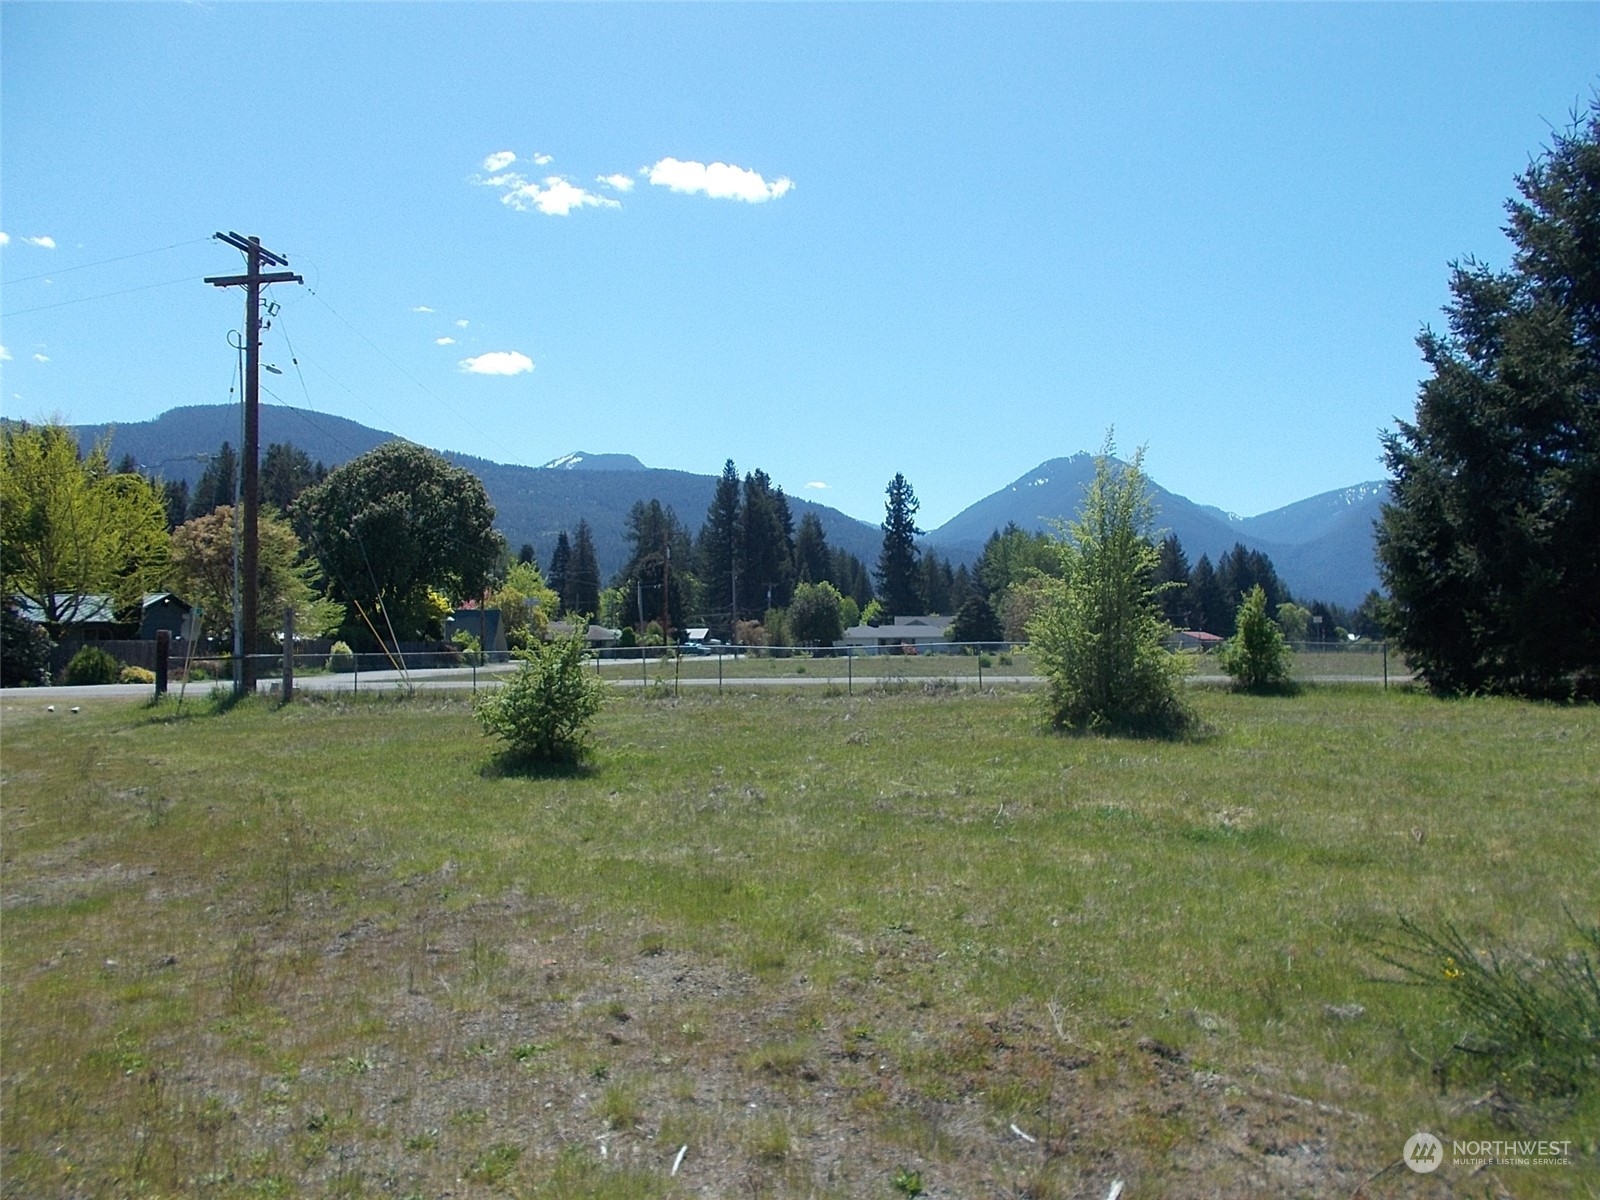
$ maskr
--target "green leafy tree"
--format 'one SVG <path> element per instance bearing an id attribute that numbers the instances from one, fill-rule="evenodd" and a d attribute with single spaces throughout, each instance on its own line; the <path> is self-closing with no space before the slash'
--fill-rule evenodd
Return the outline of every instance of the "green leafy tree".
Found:
<path id="1" fill-rule="evenodd" d="M 1266 591 L 1257 583 L 1240 603 L 1235 622 L 1237 633 L 1222 646 L 1219 657 L 1222 669 L 1234 679 L 1236 686 L 1244 690 L 1259 691 L 1282 689 L 1289 684 L 1291 673 L 1291 654 L 1280 627 L 1268 613 Z"/>
<path id="2" fill-rule="evenodd" d="M 361 605 L 381 633 L 388 633 L 372 609 L 380 606 L 399 639 L 419 635 L 433 618 L 435 605 L 428 595 L 430 588 L 453 600 L 481 597 L 505 547 L 493 528 L 494 510 L 480 479 L 421 446 L 396 440 L 383 445 L 333 470 L 322 483 L 304 492 L 294 509 L 312 550 L 337 596 Z"/>
<path id="3" fill-rule="evenodd" d="M 574 764 L 585 758 L 589 752 L 592 722 L 605 702 L 604 684 L 585 665 L 587 627 L 579 624 L 567 635 L 548 642 L 538 642 L 514 653 L 523 665 L 502 687 L 480 693 L 474 701 L 474 712 L 485 732 L 506 742 L 506 756 L 513 761 L 534 764 Z"/>
<path id="4" fill-rule="evenodd" d="M 1047 600 L 1029 626 L 1034 651 L 1047 680 L 1047 704 L 1052 723 L 1065 728 L 1162 734 L 1177 733 L 1193 720 L 1181 694 L 1181 663 L 1164 645 L 1172 629 L 1162 617 L 1153 577 L 1159 555 L 1149 536 L 1154 517 L 1149 485 L 1142 469 L 1142 449 L 1123 467 L 1113 463 L 1114 446 L 1108 435 L 1079 514 L 1056 543 L 1062 578 L 1049 587 Z"/>
<path id="5" fill-rule="evenodd" d="M 996 603 L 1013 584 L 1029 577 L 1049 574 L 1058 569 L 1058 558 L 1048 533 L 1023 531 L 1015 522 L 1009 522 L 1003 530 L 996 530 L 987 541 L 974 567 L 974 574 L 981 589 Z"/>
<path id="6" fill-rule="evenodd" d="M 1600 280 L 1600 104 L 1598 99 L 1518 179 L 1519 198 L 1508 201 L 1511 269 L 1498 272 L 1472 259 L 1452 265 L 1447 333 L 1424 330 L 1418 342 L 1433 375 L 1421 385 L 1415 417 L 1384 438 L 1385 459 L 1393 478 L 1376 539 L 1380 570 L 1391 600 L 1387 625 L 1407 658 L 1435 692 L 1502 692 L 1546 697 L 1600 691 Z"/>
<path id="7" fill-rule="evenodd" d="M 922 531 L 914 524 L 919 503 L 911 486 L 902 473 L 897 473 L 887 486 L 882 548 L 876 570 L 878 597 L 887 613 L 893 616 L 915 615 L 923 610 L 919 571 L 919 552 L 916 539 Z"/>
<path id="8" fill-rule="evenodd" d="M 802 583 L 796 586 L 793 597 L 787 611 L 788 630 L 797 645 L 830 647 L 843 636 L 845 626 L 844 597 L 831 583 Z"/>
<path id="9" fill-rule="evenodd" d="M 1308 640 L 1311 614 L 1309 609 L 1295 603 L 1287 601 L 1278 606 L 1277 614 L 1274 619 L 1279 627 L 1285 639 L 1290 642 L 1303 642 Z"/>
<path id="10" fill-rule="evenodd" d="M 161 489 L 139 474 L 111 473 L 103 445 L 82 456 L 72 431 L 61 425 L 32 426 L 7 423 L 0 438 L 0 592 L 29 600 L 39 611 L 48 630 L 56 636 L 83 617 L 92 596 L 109 595 L 118 611 L 134 607 L 146 591 L 155 589 L 166 567 L 168 541 L 165 506 Z"/>
<path id="11" fill-rule="evenodd" d="M 301 545 L 290 524 L 271 510 L 263 510 L 258 520 L 258 628 L 264 631 L 281 629 L 284 610 L 293 608 L 297 635 L 315 637 L 336 631 L 347 619 L 343 606 L 319 594 L 313 583 L 314 565 L 303 560 Z M 170 590 L 202 609 L 201 626 L 210 636 L 222 636 L 232 629 L 234 508 L 227 504 L 185 523 L 172 533 L 168 580 Z"/>
<path id="12" fill-rule="evenodd" d="M 519 561 L 510 567 L 503 582 L 491 593 L 489 603 L 500 610 L 502 626 L 509 648 L 523 648 L 546 637 L 550 621 L 557 616 L 559 597 L 543 580 L 535 563 Z"/>

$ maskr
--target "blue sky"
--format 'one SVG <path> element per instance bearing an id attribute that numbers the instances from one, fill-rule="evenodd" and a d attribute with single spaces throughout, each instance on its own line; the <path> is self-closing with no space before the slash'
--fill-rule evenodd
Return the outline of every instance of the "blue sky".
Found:
<path id="1" fill-rule="evenodd" d="M 0 8 L 0 305 L 4 414 L 86 422 L 147 420 L 173 405 L 227 400 L 241 297 L 198 282 L 241 263 L 211 232 L 236 229 L 287 255 L 309 286 L 272 288 L 282 312 L 264 347 L 280 399 L 498 461 L 540 464 L 572 449 L 633 453 L 649 465 L 715 474 L 727 456 L 800 494 L 877 522 L 888 477 L 902 470 L 916 489 L 928 529 L 1047 458 L 1098 447 L 1108 425 L 1167 488 L 1248 515 L 1381 474 L 1377 432 L 1411 411 L 1423 368 L 1413 340 L 1447 300 L 1447 262 L 1469 254 L 1504 264 L 1503 207 L 1517 173 L 1600 82 L 1600 5 L 1037 5 L 7 4 Z"/>

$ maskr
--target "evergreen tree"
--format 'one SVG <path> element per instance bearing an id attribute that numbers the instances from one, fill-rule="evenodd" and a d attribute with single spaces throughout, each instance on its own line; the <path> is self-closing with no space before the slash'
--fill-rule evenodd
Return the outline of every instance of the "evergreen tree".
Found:
<path id="1" fill-rule="evenodd" d="M 1189 604 L 1189 615 L 1195 629 L 1226 637 L 1233 633 L 1233 612 L 1229 608 L 1226 597 L 1208 556 L 1202 554 L 1190 575 L 1188 590 Z"/>
<path id="2" fill-rule="evenodd" d="M 747 593 L 740 605 L 761 609 L 784 606 L 789 598 L 792 548 L 784 527 L 788 506 L 780 490 L 773 489 L 769 477 L 759 469 L 746 475 L 743 488 L 741 529 L 742 589 Z"/>
<path id="3" fill-rule="evenodd" d="M 235 501 L 236 479 L 239 468 L 238 456 L 229 442 L 225 441 L 207 465 L 192 492 L 191 498 L 190 517 L 203 516 L 223 505 L 232 506 Z"/>
<path id="4" fill-rule="evenodd" d="M 654 499 L 633 504 L 626 522 L 626 536 L 631 549 L 630 558 L 611 585 L 624 590 L 642 627 L 652 621 L 669 625 L 668 634 L 683 628 L 696 599 L 697 580 L 694 574 L 690 538 L 671 508 Z"/>
<path id="5" fill-rule="evenodd" d="M 1385 459 L 1394 481 L 1377 532 L 1379 568 L 1392 600 L 1388 624 L 1407 658 L 1437 692 L 1483 691 L 1559 696 L 1600 689 L 1600 281 L 1600 98 L 1517 179 L 1521 198 L 1508 202 L 1511 268 L 1500 273 L 1474 260 L 1453 264 L 1448 334 L 1424 330 L 1418 342 L 1434 375 L 1421 385 L 1415 418 L 1384 438 Z"/>
<path id="6" fill-rule="evenodd" d="M 519 548 L 517 556 L 517 563 L 524 565 L 533 565 L 537 571 L 537 564 L 535 548 L 531 543 L 523 543 Z"/>
<path id="7" fill-rule="evenodd" d="M 974 583 L 965 563 L 956 568 L 952 578 L 950 590 L 950 604 L 951 610 L 958 613 L 973 597 L 981 594 Z"/>
<path id="8" fill-rule="evenodd" d="M 838 584 L 838 580 L 831 580 L 829 550 L 821 521 L 815 514 L 807 512 L 802 518 L 795 541 L 794 572 L 795 579 L 801 583 L 816 583 L 830 580 Z"/>
<path id="9" fill-rule="evenodd" d="M 1191 613 L 1192 603 L 1189 593 L 1190 565 L 1179 539 L 1175 534 L 1167 534 L 1158 547 L 1158 557 L 1152 581 L 1159 588 L 1158 597 L 1166 620 L 1177 629 L 1189 629 L 1194 627 Z"/>
<path id="10" fill-rule="evenodd" d="M 742 548 L 740 482 L 734 462 L 730 457 L 725 463 L 698 539 L 699 569 L 707 594 L 707 606 L 712 613 L 727 611 L 726 619 L 715 623 L 725 639 L 731 640 L 731 630 L 739 615 L 741 582 Z"/>
<path id="11" fill-rule="evenodd" d="M 953 573 L 948 561 L 940 558 L 937 553 L 930 551 L 923 555 L 919 590 L 924 610 L 929 613 L 952 613 L 951 594 L 953 582 Z"/>
<path id="12" fill-rule="evenodd" d="M 567 612 L 570 595 L 569 584 L 571 549 L 570 539 L 566 531 L 560 531 L 551 558 L 547 581 L 547 585 L 557 598 L 557 606 L 560 612 Z"/>
<path id="13" fill-rule="evenodd" d="M 837 586 L 846 597 L 852 599 L 861 611 L 875 599 L 870 574 L 860 558 L 841 548 L 834 548 L 829 555 L 829 566 L 826 578 Z"/>
<path id="14" fill-rule="evenodd" d="M 897 473 L 886 488 L 886 516 L 882 526 L 883 542 L 876 572 L 878 591 L 883 607 L 890 616 L 914 615 L 924 610 L 919 585 L 919 552 L 915 539 L 922 531 L 914 525 L 919 503 L 910 484 L 901 473 Z"/>
<path id="15" fill-rule="evenodd" d="M 191 503 L 189 486 L 186 480 L 164 480 L 161 485 L 168 529 L 171 531 L 187 520 Z"/>
<path id="16" fill-rule="evenodd" d="M 114 474 L 140 474 L 137 462 L 131 453 L 125 453 L 119 461 Z"/>
<path id="17" fill-rule="evenodd" d="M 600 605 L 600 571 L 590 528 L 585 520 L 580 519 L 574 535 L 570 558 L 567 564 L 563 605 L 568 613 L 591 618 L 598 613 Z"/>
<path id="18" fill-rule="evenodd" d="M 1055 572 L 1058 568 L 1057 557 L 1048 535 L 1041 531 L 1032 533 L 1023 530 L 1014 522 L 1009 522 L 1004 530 L 996 530 L 987 541 L 973 571 L 980 589 L 994 601 L 1016 582 L 1025 578 Z"/>
<path id="19" fill-rule="evenodd" d="M 949 634 L 951 641 L 965 643 L 994 644 L 1004 640 L 1004 632 L 1001 620 L 988 600 L 980 594 L 974 592 L 957 613 Z"/>
<path id="20" fill-rule="evenodd" d="M 1260 586 L 1266 598 L 1267 613 L 1269 618 L 1275 615 L 1278 604 L 1288 597 L 1269 557 L 1257 550 L 1250 550 L 1238 542 L 1218 563 L 1216 573 L 1226 603 L 1235 613 L 1253 588 Z"/>
<path id="21" fill-rule="evenodd" d="M 288 443 L 274 443 L 268 446 L 261 463 L 259 474 L 260 496 L 262 503 L 274 506 L 281 512 L 286 512 L 300 494 L 326 477 L 326 469 L 321 463 L 313 464 L 306 452 Z"/>

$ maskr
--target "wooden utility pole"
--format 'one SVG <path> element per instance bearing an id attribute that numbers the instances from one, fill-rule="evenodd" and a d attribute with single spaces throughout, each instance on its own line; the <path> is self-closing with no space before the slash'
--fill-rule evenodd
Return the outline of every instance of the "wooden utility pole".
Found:
<path id="1" fill-rule="evenodd" d="M 241 478 L 243 506 L 243 548 L 239 574 L 241 578 L 241 610 L 236 616 L 235 696 L 247 695 L 254 690 L 256 675 L 251 657 L 257 648 L 257 625 L 259 553 L 259 419 L 260 301 L 262 285 L 282 282 L 303 283 L 302 277 L 287 271 L 263 273 L 262 265 L 286 267 L 289 260 L 263 248 L 258 237 L 218 232 L 213 237 L 245 253 L 248 271 L 243 275 L 208 277 L 204 281 L 218 287 L 242 286 L 246 292 L 245 325 L 244 421 Z"/>

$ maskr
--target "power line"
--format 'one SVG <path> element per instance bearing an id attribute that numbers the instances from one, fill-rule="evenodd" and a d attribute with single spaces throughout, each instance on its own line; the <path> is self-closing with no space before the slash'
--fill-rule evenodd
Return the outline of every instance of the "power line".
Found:
<path id="1" fill-rule="evenodd" d="M 209 242 L 211 238 L 200 238 L 101 260 L 9 280 L 9 284 L 19 284 L 45 278 L 52 278 L 64 274 L 119 262 L 198 244 Z"/>
<path id="2" fill-rule="evenodd" d="M 112 298 L 133 293 L 198 281 L 204 281 L 203 277 L 189 275 L 182 278 L 58 302 L 26 309 L 14 310 L 0 314 L 0 318 L 8 318 L 101 299 Z"/>

